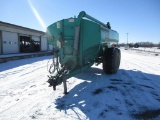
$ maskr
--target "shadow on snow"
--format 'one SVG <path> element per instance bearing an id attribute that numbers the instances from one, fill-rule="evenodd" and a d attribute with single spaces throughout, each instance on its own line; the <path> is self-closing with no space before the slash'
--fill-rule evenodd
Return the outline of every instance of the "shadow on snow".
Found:
<path id="1" fill-rule="evenodd" d="M 21 66 L 29 64 L 36 62 L 41 61 L 48 59 L 51 59 L 53 57 L 51 56 L 42 56 L 40 57 L 30 58 L 17 60 L 11 61 L 5 62 L 7 63 L 0 63 L 0 72 L 11 69 Z"/>
<path id="2" fill-rule="evenodd" d="M 108 75 L 103 73 L 101 69 L 93 67 L 74 77 L 84 81 L 73 88 L 69 92 L 69 94 L 63 96 L 63 97 L 56 99 L 55 104 L 57 109 L 61 111 L 65 111 L 66 115 L 68 110 L 72 110 L 75 114 L 78 119 L 105 119 L 103 118 L 112 119 L 129 119 L 131 118 L 144 119 L 157 118 L 160 114 L 160 93 L 159 89 L 160 85 L 160 75 L 148 74 L 140 71 L 128 70 L 120 69 L 116 74 L 112 75 Z M 147 111 L 153 114 L 149 115 Z"/>

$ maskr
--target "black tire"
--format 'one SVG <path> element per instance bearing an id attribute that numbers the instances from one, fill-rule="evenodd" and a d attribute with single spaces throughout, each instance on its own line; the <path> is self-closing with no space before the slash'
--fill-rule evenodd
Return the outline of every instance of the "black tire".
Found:
<path id="1" fill-rule="evenodd" d="M 105 49 L 103 57 L 103 71 L 107 74 L 111 74 L 116 73 L 120 65 L 121 53 L 119 49 L 117 48 L 108 48 L 106 49 Z"/>
<path id="2" fill-rule="evenodd" d="M 117 47 L 118 52 L 118 56 L 116 57 L 118 57 L 117 64 L 117 71 L 119 69 L 121 58 L 121 52 Z"/>

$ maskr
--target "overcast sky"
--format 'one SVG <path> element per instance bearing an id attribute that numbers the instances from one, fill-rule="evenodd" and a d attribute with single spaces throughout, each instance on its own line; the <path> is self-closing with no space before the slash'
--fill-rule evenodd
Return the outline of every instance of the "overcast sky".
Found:
<path id="1" fill-rule="evenodd" d="M 146 41 L 156 43 L 160 43 L 160 0 L 0 0 L 0 21 L 6 22 L 26 27 L 43 31 L 46 31 L 46 27 L 55 22 L 59 20 L 71 17 L 78 16 L 80 11 L 86 11 L 86 13 L 105 23 L 110 22 L 112 29 L 116 30 L 119 34 L 120 38 L 120 43 L 126 43 L 127 39 L 127 33 L 129 33 L 129 42 L 134 42 L 132 43 Z"/>

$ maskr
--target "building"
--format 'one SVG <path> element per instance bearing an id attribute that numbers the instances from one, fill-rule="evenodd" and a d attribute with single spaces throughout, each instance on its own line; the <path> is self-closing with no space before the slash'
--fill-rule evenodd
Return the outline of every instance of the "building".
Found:
<path id="1" fill-rule="evenodd" d="M 0 55 L 16 53 L 23 53 L 38 52 L 51 50 L 52 46 L 50 46 L 47 44 L 47 40 L 46 37 L 45 32 L 40 31 L 24 27 L 8 23 L 0 21 Z"/>

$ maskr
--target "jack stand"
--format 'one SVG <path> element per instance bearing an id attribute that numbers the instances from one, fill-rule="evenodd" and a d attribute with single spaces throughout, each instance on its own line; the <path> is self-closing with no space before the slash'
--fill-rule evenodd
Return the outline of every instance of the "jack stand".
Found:
<path id="1" fill-rule="evenodd" d="M 67 89 L 66 79 L 64 78 L 63 77 L 63 82 L 64 90 L 64 94 L 68 94 Z"/>

